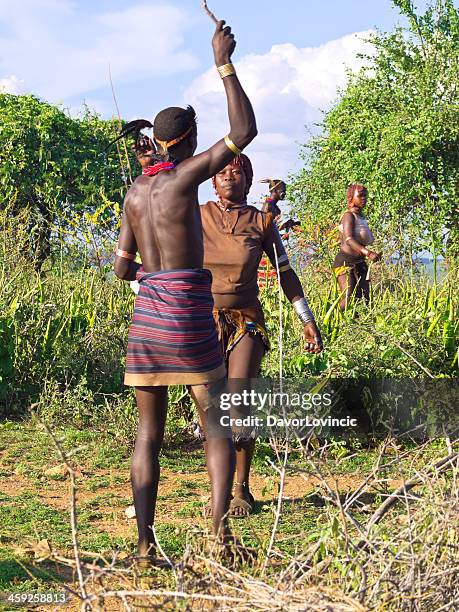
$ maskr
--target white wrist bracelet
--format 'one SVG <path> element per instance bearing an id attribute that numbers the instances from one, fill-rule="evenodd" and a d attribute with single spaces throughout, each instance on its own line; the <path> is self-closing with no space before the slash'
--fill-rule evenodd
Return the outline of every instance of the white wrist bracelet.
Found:
<path id="1" fill-rule="evenodd" d="M 311 322 L 315 322 L 313 314 L 309 307 L 307 300 L 303 297 L 293 303 L 293 307 L 300 319 L 304 324 Z"/>

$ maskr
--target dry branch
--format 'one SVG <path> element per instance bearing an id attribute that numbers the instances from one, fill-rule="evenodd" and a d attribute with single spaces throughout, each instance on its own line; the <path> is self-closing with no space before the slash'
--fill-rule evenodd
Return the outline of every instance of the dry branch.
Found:
<path id="1" fill-rule="evenodd" d="M 76 567 L 81 597 L 83 600 L 82 610 L 87 610 L 92 609 L 90 605 L 85 603 L 87 595 L 84 577 L 83 576 L 81 559 L 78 541 L 77 528 L 76 490 L 76 485 L 75 472 L 69 463 L 65 452 L 57 439 L 46 423 L 42 422 L 42 424 L 53 441 L 58 452 L 69 474 L 70 480 L 70 521 L 73 547 Z"/>
<path id="2" fill-rule="evenodd" d="M 381 521 L 381 520 L 388 511 L 402 499 L 404 499 L 408 491 L 421 483 L 422 483 L 422 478 L 417 476 L 404 484 L 391 494 L 380 506 L 374 513 L 367 524 L 367 534 L 369 533 L 372 527 Z M 459 458 L 459 453 L 455 453 L 449 455 L 436 463 L 424 473 L 427 476 L 431 476 L 436 473 L 440 473 L 450 467 L 455 460 Z"/>
<path id="3" fill-rule="evenodd" d="M 218 20 L 215 15 L 208 7 L 207 2 L 206 0 L 202 0 L 201 4 L 203 9 L 206 13 L 213 21 L 216 24 L 218 24 Z"/>

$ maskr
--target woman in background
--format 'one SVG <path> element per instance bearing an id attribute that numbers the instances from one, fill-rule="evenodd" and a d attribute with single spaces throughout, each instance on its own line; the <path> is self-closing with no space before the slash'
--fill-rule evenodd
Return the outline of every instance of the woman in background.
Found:
<path id="1" fill-rule="evenodd" d="M 340 308 L 345 310 L 352 296 L 369 301 L 369 287 L 368 268 L 365 258 L 373 262 L 381 260 L 381 255 L 368 249 L 367 246 L 373 244 L 374 238 L 362 211 L 367 201 L 367 190 L 365 186 L 360 184 L 350 184 L 347 189 L 347 205 L 348 211 L 343 214 L 339 227 L 341 243 L 340 250 L 335 258 L 333 266 L 342 296 Z"/>

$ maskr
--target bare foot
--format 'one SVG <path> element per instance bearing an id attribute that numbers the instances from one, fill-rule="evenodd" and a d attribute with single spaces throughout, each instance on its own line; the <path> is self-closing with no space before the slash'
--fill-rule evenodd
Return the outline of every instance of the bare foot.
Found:
<path id="1" fill-rule="evenodd" d="M 152 567 L 172 569 L 173 565 L 163 557 L 158 557 L 155 544 L 151 542 L 138 540 L 137 553 L 132 559 L 139 569 L 147 569 Z"/>
<path id="2" fill-rule="evenodd" d="M 243 484 L 236 484 L 234 495 L 230 505 L 230 516 L 238 518 L 249 516 L 251 514 L 255 500 L 249 489 L 249 485 L 245 483 Z"/>
<path id="3" fill-rule="evenodd" d="M 148 541 L 142 540 L 138 540 L 137 553 L 138 557 L 148 557 L 150 556 L 154 558 L 156 555 L 156 548 L 154 543 Z"/>
<path id="4" fill-rule="evenodd" d="M 244 546 L 230 531 L 227 526 L 223 535 L 216 536 L 212 536 L 210 542 L 210 553 L 214 555 L 218 561 L 225 562 L 230 562 L 233 566 L 238 562 L 246 563 L 255 561 L 257 557 L 257 552 L 255 549 Z"/>
<path id="5" fill-rule="evenodd" d="M 156 548 L 154 543 L 139 540 L 137 547 L 137 554 L 133 558 L 134 563 L 136 564 L 139 569 L 147 569 L 151 567 L 161 567 L 164 563 L 162 559 L 158 559 L 156 555 Z"/>

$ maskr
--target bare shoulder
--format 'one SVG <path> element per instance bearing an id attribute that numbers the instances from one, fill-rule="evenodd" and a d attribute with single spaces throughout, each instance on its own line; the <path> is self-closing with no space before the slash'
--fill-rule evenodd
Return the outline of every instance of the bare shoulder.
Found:
<path id="1" fill-rule="evenodd" d="M 342 223 L 351 221 L 352 223 L 354 220 L 354 215 L 352 212 L 348 211 L 347 211 L 343 213 L 341 217 L 341 221 Z"/>
<path id="2" fill-rule="evenodd" d="M 133 211 L 137 209 L 145 203 L 145 196 L 149 190 L 151 186 L 149 181 L 147 177 L 141 175 L 135 179 L 128 191 L 125 198 L 125 208 L 130 211 Z"/>

